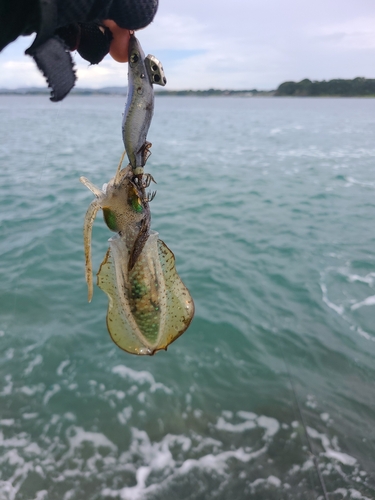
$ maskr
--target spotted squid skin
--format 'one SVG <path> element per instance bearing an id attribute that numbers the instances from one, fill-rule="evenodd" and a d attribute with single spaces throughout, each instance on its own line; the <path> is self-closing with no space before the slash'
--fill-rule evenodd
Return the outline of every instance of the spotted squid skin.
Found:
<path id="1" fill-rule="evenodd" d="M 107 318 L 107 327 L 113 341 L 122 349 L 132 354 L 145 355 L 152 355 L 158 351 L 164 349 L 186 331 L 194 315 L 194 302 L 188 290 L 177 273 L 175 266 L 175 259 L 173 253 L 158 237 L 158 233 L 151 230 L 151 234 L 139 258 L 132 271 L 128 272 L 124 265 L 127 259 L 128 248 L 124 239 L 118 236 L 110 240 L 110 247 L 98 273 L 98 286 L 108 295 L 109 299 Z"/>

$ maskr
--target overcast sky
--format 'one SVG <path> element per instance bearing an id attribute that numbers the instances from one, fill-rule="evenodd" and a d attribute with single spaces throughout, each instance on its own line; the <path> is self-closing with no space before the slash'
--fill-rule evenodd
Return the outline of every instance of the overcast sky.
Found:
<path id="1" fill-rule="evenodd" d="M 203 89 L 207 88 L 260 89 L 274 89 L 283 81 L 307 78 L 315 80 L 362 76 L 375 79 L 375 0 L 225 0 L 160 0 L 160 7 L 153 24 L 137 34 L 146 54 L 151 52 L 163 62 L 168 82 L 167 89 Z M 30 86 L 46 86 L 31 58 L 22 54 L 31 43 L 34 37 L 21 37 L 0 53 L 0 87 L 11 88 Z M 127 65 L 113 62 L 108 55 L 99 66 L 90 66 L 74 52 L 74 57 L 78 70 L 78 87 L 126 86 L 127 74 Z"/>

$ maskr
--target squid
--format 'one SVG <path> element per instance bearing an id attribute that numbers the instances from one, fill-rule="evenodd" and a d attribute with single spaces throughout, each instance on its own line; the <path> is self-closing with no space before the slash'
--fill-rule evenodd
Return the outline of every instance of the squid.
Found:
<path id="1" fill-rule="evenodd" d="M 117 234 L 109 240 L 109 247 L 97 274 L 97 284 L 108 297 L 107 326 L 110 335 L 115 344 L 128 353 L 140 355 L 151 355 L 160 350 L 166 350 L 169 345 L 187 330 L 194 315 L 194 302 L 189 292 L 176 271 L 174 254 L 159 237 L 158 233 L 150 229 L 150 220 L 149 197 L 145 195 L 145 189 L 151 181 L 151 176 L 143 175 L 143 182 L 136 178 L 130 165 L 121 169 L 123 155 L 115 176 L 101 190 L 84 177 L 79 179 L 95 196 L 86 213 L 84 224 L 85 269 L 89 303 L 93 295 L 92 263 L 91 250 L 92 227 L 97 213 L 101 208 L 107 227 Z"/>

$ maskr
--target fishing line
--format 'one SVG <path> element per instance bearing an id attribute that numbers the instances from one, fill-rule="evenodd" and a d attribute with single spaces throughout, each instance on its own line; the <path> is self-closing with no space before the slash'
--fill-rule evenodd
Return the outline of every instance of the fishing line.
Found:
<path id="1" fill-rule="evenodd" d="M 42 166 L 39 178 L 38 179 L 39 183 L 38 181 L 39 190 L 40 192 L 41 187 L 40 182 L 46 169 L 47 157 L 48 153 L 50 153 L 49 148 L 51 141 L 52 134 L 50 133 L 48 136 L 48 140 L 47 142 L 46 149 L 43 160 L 42 161 Z M 60 112 L 62 103 L 62 101 L 57 102 L 59 103 L 54 103 L 54 104 L 57 108 L 55 112 L 55 115 L 52 120 L 53 126 L 53 132 L 55 129 L 56 122 L 59 117 Z"/>
<path id="2" fill-rule="evenodd" d="M 44 154 L 42 157 L 40 175 L 36 176 L 37 182 L 37 186 L 35 190 L 36 199 L 40 193 L 41 189 L 41 182 L 43 177 L 46 170 L 46 166 L 48 159 L 47 155 L 50 153 L 49 148 L 52 139 L 52 135 L 50 132 L 47 138 L 47 142 Z M 53 105 L 55 106 L 54 115 L 52 118 L 52 123 L 53 125 L 52 129 L 54 132 L 56 123 L 59 117 L 62 102 L 61 101 Z M 14 307 L 13 312 L 14 316 L 16 314 L 18 294 L 18 292 L 20 285 L 21 281 L 20 279 L 16 282 L 15 286 Z M 33 96 L 30 97 L 33 98 Z"/>
<path id="3" fill-rule="evenodd" d="M 310 454 L 312 458 L 319 480 L 324 497 L 325 500 L 329 500 L 327 491 L 323 477 L 321 471 L 319 467 L 318 461 L 313 449 L 310 437 L 307 430 L 307 427 L 297 395 L 295 386 L 291 372 L 285 358 L 284 351 L 281 340 L 279 341 L 281 354 L 284 362 L 285 367 L 289 380 L 292 390 L 297 407 L 301 422 L 304 429 L 305 435 L 308 445 Z"/>
<path id="4" fill-rule="evenodd" d="M 294 397 L 298 410 L 301 422 L 304 429 L 306 439 L 308 443 L 310 453 L 312 457 L 314 464 L 315 468 L 317 472 L 325 500 L 328 500 L 328 495 L 323 477 L 321 471 L 319 467 L 318 461 L 313 449 L 310 437 L 308 433 L 307 428 L 299 402 L 296 391 L 294 383 L 289 367 L 286 362 L 284 357 L 284 353 L 282 352 L 283 357 L 286 369 L 289 379 Z"/>

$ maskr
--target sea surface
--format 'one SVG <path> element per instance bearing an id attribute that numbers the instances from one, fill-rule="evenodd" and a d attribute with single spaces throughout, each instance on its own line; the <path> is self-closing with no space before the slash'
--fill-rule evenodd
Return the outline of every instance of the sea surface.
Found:
<path id="1" fill-rule="evenodd" d="M 147 169 L 157 181 L 157 195 L 151 204 L 152 226 L 176 255 L 177 269 L 194 298 L 197 312 L 189 330 L 167 349 L 151 357 L 131 356 L 113 345 L 106 328 L 107 297 L 95 286 L 93 302 L 87 303 L 82 234 L 84 214 L 93 196 L 78 180 L 82 174 L 99 187 L 113 177 L 122 151 L 121 125 L 124 97 L 69 97 L 60 104 L 49 103 L 47 96 L 0 96 L 0 500 L 324 500 L 375 499 L 375 99 L 247 98 L 186 98 L 158 97 L 149 138 L 153 145 Z M 100 215 L 95 222 L 93 237 L 94 270 L 98 269 L 107 249 L 110 234 Z"/>

